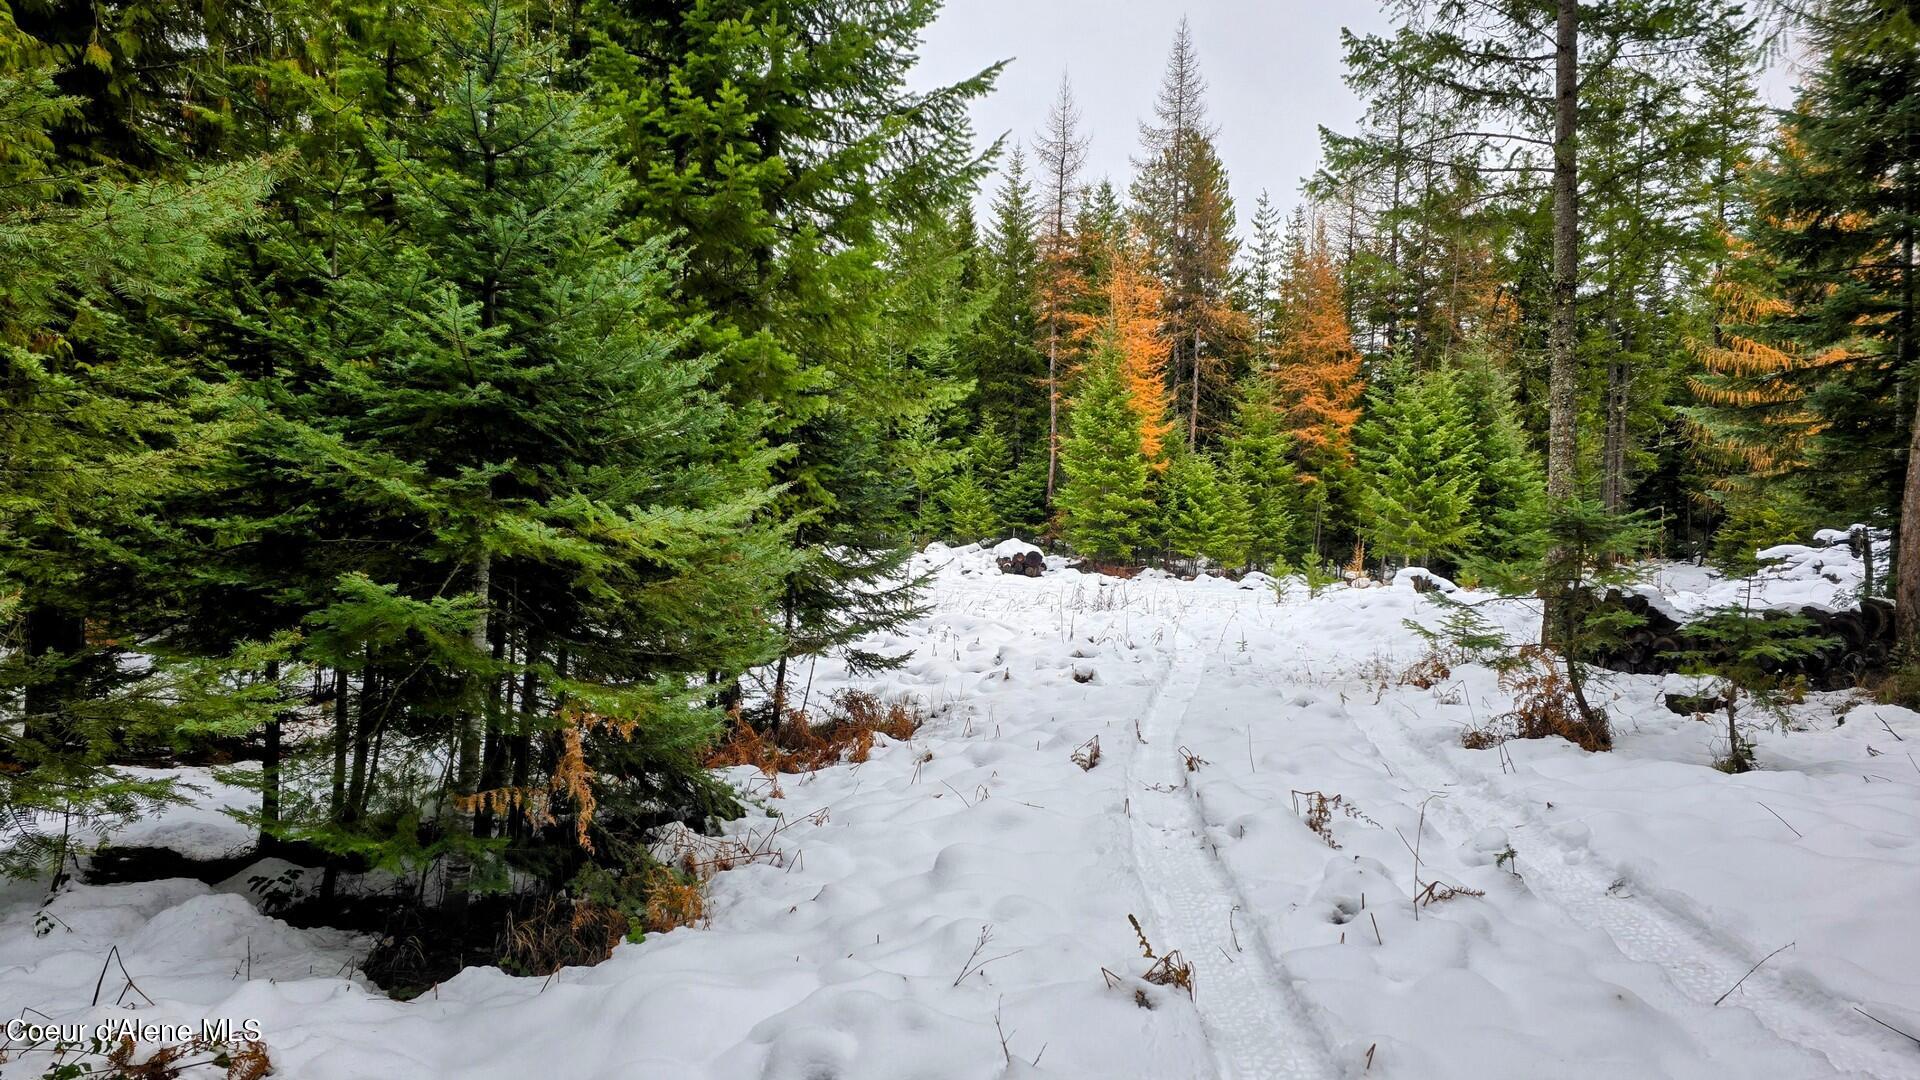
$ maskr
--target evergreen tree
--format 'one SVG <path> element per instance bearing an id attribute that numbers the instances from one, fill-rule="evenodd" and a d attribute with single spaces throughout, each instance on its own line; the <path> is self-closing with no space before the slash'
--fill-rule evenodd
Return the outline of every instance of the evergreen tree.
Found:
<path id="1" fill-rule="evenodd" d="M 330 578 L 304 614 L 301 659 L 334 673 L 333 713 L 332 767 L 299 771 L 319 788 L 289 793 L 277 830 L 397 870 L 440 866 L 457 914 L 470 891 L 506 885 L 504 857 L 558 889 L 598 859 L 626 862 L 661 815 L 694 818 L 736 812 L 732 796 L 701 768 L 700 753 L 720 725 L 707 678 L 729 679 L 780 651 L 765 614 L 794 565 L 781 530 L 769 521 L 771 453 L 740 454 L 742 416 L 704 388 L 713 361 L 688 357 L 667 296 L 673 265 L 663 243 L 621 226 L 629 183 L 580 96 L 555 89 L 556 56 L 494 2 L 443 35 L 444 97 L 430 115 L 364 147 L 378 169 L 366 200 L 387 223 L 380 229 L 336 228 L 339 273 L 316 277 L 304 317 L 328 329 L 298 361 L 244 372 L 246 392 L 274 409 L 240 447 L 233 475 L 271 475 L 289 497 L 331 508 L 320 529 Z M 437 752 L 452 764 L 444 780 L 380 758 L 392 762 Z M 244 330 L 281 336 L 291 324 L 235 324 L 228 341 Z M 363 205 L 323 202 L 300 209 L 357 216 Z"/>
<path id="2" fill-rule="evenodd" d="M 1241 276 L 1241 307 L 1245 310 L 1249 323 L 1250 367 L 1256 373 L 1266 372 L 1272 363 L 1281 316 L 1280 287 L 1287 260 L 1280 212 L 1263 190 L 1256 205 L 1247 265 Z"/>
<path id="3" fill-rule="evenodd" d="M 1247 538 L 1245 562 L 1256 567 L 1272 565 L 1282 561 L 1295 550 L 1296 508 L 1299 484 L 1292 461 L 1292 442 L 1285 430 L 1283 413 L 1275 402 L 1272 383 L 1256 374 L 1243 381 L 1232 424 L 1222 442 L 1225 478 L 1245 514 Z"/>
<path id="4" fill-rule="evenodd" d="M 1859 519 L 1887 521 L 1898 505 L 1896 609 L 1902 646 L 1920 649 L 1920 516 L 1920 432 L 1912 384 L 1920 370 L 1920 287 L 1916 287 L 1916 238 L 1920 231 L 1920 150 L 1913 117 L 1920 108 L 1920 16 L 1904 0 L 1828 0 L 1806 12 L 1806 39 L 1817 60 L 1806 73 L 1800 96 L 1785 118 L 1782 153 L 1757 175 L 1760 211 L 1755 225 L 1758 244 L 1777 259 L 1792 308 L 1787 335 L 1795 362 L 1781 374 L 1804 389 L 1815 430 L 1806 443 L 1823 510 Z"/>
<path id="5" fill-rule="evenodd" d="M 1082 287 L 1073 268 L 1075 245 L 1071 230 L 1079 195 L 1079 173 L 1087 154 L 1087 142 L 1079 133 L 1080 113 L 1065 75 L 1037 147 L 1042 176 L 1039 237 L 1040 279 L 1036 292 L 1040 330 L 1044 340 L 1047 367 L 1045 387 L 1048 404 L 1048 462 L 1047 501 L 1050 506 L 1057 478 L 1061 378 L 1068 365 L 1063 353 L 1072 329 L 1071 304 Z"/>
<path id="6" fill-rule="evenodd" d="M 565 27 L 588 56 L 594 95 L 617 119 L 618 155 L 638 183 L 627 203 L 636 219 L 679 238 L 687 252 L 678 300 L 691 354 L 718 357 L 709 381 L 732 402 L 765 415 L 764 439 L 783 448 L 773 477 L 784 486 L 776 511 L 804 556 L 781 595 L 779 623 L 786 642 L 774 674 L 774 709 L 783 707 L 791 659 L 837 650 L 860 668 L 899 661 L 854 648 L 857 639 L 912 617 L 917 585 L 897 577 L 906 559 L 910 492 L 875 445 L 912 406 L 912 388 L 893 383 L 871 349 L 885 293 L 885 229 L 962 202 L 984 171 L 965 110 L 989 86 L 998 68 L 929 91 L 909 88 L 907 76 L 939 5 L 928 0 L 886 0 L 853 6 L 816 0 L 768 5 L 749 0 L 695 0 L 662 13 L 631 3 L 591 5 Z M 1043 452 L 1044 427 L 1009 415 L 1003 429 L 1022 453 Z M 1034 352 L 1030 323 L 1023 348 Z"/>
<path id="7" fill-rule="evenodd" d="M 1516 570 L 1538 560 L 1544 548 L 1544 483 L 1538 460 L 1515 414 L 1510 378 L 1496 367 L 1484 350 L 1475 350 L 1458 359 L 1448 378 L 1454 382 L 1469 438 L 1470 505 L 1468 517 L 1474 528 L 1471 560 L 1482 565 L 1501 564 Z"/>
<path id="8" fill-rule="evenodd" d="M 1023 152 L 1016 146 L 993 204 L 993 217 L 988 239 L 988 279 L 993 292 L 971 347 L 976 393 L 975 411 L 984 418 L 992 418 L 1019 457 L 1049 457 L 1049 410 L 1047 400 L 1048 356 L 1041 347 L 1040 311 L 1041 263 L 1035 232 L 1035 210 Z"/>
<path id="9" fill-rule="evenodd" d="M 1391 381 L 1377 392 L 1368 416 L 1357 432 L 1360 481 L 1365 485 L 1363 531 L 1374 550 L 1383 555 L 1399 555 L 1410 563 L 1423 563 L 1433 556 L 1455 556 L 1477 532 L 1471 513 L 1475 481 L 1471 447 L 1473 435 L 1450 373 L 1441 371 Z"/>
<path id="10" fill-rule="evenodd" d="M 1169 453 L 1167 466 L 1160 479 L 1157 492 L 1160 541 L 1169 555 L 1196 563 L 1197 559 L 1215 548 L 1224 508 L 1218 476 L 1208 456 L 1180 447 Z"/>
<path id="11" fill-rule="evenodd" d="M 49 63 L 0 71 L 0 395 L 6 418 L 0 438 L 0 698 L 18 709 L 0 728 L 0 798 L 30 826 L 39 812 L 67 821 L 79 833 L 167 796 L 167 783 L 130 782 L 105 767 L 111 754 L 130 746 L 168 745 L 193 726 L 230 735 L 247 730 L 266 712 L 260 690 L 225 678 L 265 658 L 267 650 L 199 662 L 153 639 L 170 624 L 178 582 L 152 554 L 177 532 L 161 508 L 192 486 L 194 474 L 232 433 L 206 420 L 213 389 L 172 361 L 168 311 L 201 286 L 225 236 L 256 217 L 265 174 L 257 167 L 231 165 L 192 173 L 181 180 L 123 180 L 79 173 L 61 161 L 54 134 L 75 117 L 79 103 L 56 94 Z M 12 870 L 54 870 L 57 882 L 73 849 L 64 830 L 56 843 L 30 827 L 5 860 Z M 0 52 L 31 48 L 7 31 Z"/>
<path id="12" fill-rule="evenodd" d="M 1118 343 L 1109 335 L 1099 341 L 1080 376 L 1068 413 L 1068 435 L 1062 447 L 1063 482 L 1057 497 L 1060 534 L 1072 549 L 1088 559 L 1110 561 L 1130 559 L 1145 541 L 1154 506 L 1148 495 L 1149 465 L 1142 446 L 1140 419 L 1133 411 L 1121 370 L 1122 357 Z"/>

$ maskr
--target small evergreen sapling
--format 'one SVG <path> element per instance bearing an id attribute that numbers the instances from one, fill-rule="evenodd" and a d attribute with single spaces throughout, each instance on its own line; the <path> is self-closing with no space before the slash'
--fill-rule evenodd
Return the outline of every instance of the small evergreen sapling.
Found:
<path id="1" fill-rule="evenodd" d="M 1739 606 L 1720 608 L 1687 625 L 1687 633 L 1693 647 L 1675 654 L 1685 674 L 1714 678 L 1727 720 L 1728 755 L 1717 766 L 1732 774 L 1753 769 L 1752 744 L 1742 735 L 1740 710 L 1742 699 L 1784 724 L 1794 681 L 1782 674 L 1783 670 L 1834 645 L 1836 639 L 1814 633 L 1815 623 L 1803 616 L 1769 612 L 1757 615 Z"/>

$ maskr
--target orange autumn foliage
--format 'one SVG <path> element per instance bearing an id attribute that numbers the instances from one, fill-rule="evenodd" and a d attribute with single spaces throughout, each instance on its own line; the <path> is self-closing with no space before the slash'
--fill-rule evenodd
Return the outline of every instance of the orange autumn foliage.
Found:
<path id="1" fill-rule="evenodd" d="M 1145 270 L 1137 253 L 1123 245 L 1111 252 L 1108 272 L 1099 289 L 1105 316 L 1080 316 L 1076 321 L 1076 336 L 1083 345 L 1096 340 L 1111 342 L 1121 358 L 1121 374 L 1134 412 L 1140 419 L 1143 450 L 1156 469 L 1164 467 L 1162 449 L 1173 424 L 1170 414 L 1170 394 L 1166 368 L 1170 347 L 1162 319 L 1164 291 L 1160 283 Z"/>
<path id="2" fill-rule="evenodd" d="M 1360 416 L 1365 383 L 1361 375 L 1361 357 L 1353 342 L 1345 310 L 1339 274 L 1322 230 L 1311 245 L 1295 255 L 1289 272 L 1290 314 L 1275 346 L 1276 362 L 1270 374 L 1296 444 L 1306 451 L 1331 452 L 1343 458 L 1349 451 L 1351 430 Z"/>

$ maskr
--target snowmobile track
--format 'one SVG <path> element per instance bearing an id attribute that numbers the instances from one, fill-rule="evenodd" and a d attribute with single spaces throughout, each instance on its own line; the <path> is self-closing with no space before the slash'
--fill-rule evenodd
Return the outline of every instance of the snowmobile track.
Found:
<path id="1" fill-rule="evenodd" d="M 1622 892 L 1623 875 L 1562 840 L 1532 810 L 1481 785 L 1467 784 L 1433 751 L 1418 745 L 1403 722 L 1370 706 L 1347 712 L 1396 776 L 1444 797 L 1429 803 L 1428 823 L 1456 842 L 1490 826 L 1508 829 L 1520 872 L 1530 892 L 1558 909 L 1574 924 L 1602 929 L 1625 957 L 1662 968 L 1679 996 L 1696 1005 L 1711 1006 L 1746 975 L 1722 1007 L 1747 1008 L 1776 1037 L 1825 1059 L 1839 1076 L 1892 1080 L 1920 1076 L 1920 1052 L 1855 1011 L 1852 1005 L 1804 978 L 1762 965 L 1748 974 L 1759 958 L 1709 927 L 1650 896 Z"/>
<path id="2" fill-rule="evenodd" d="M 1328 1053 L 1326 1040 L 1278 959 L 1269 949 L 1231 877 L 1208 840 L 1178 745 L 1179 726 L 1206 670 L 1202 647 L 1182 635 L 1175 641 L 1173 667 L 1148 702 L 1129 761 L 1130 829 L 1135 866 L 1153 908 L 1142 924 L 1156 950 L 1178 949 L 1195 968 L 1195 1001 L 1207 1033 L 1217 1075 L 1223 1080 L 1325 1080 L 1342 1075 Z"/>

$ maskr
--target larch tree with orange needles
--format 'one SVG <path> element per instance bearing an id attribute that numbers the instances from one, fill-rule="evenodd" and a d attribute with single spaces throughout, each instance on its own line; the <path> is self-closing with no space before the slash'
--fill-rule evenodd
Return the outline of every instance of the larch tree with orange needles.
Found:
<path id="1" fill-rule="evenodd" d="M 1111 244 L 1102 259 L 1105 269 L 1103 278 L 1076 310 L 1065 314 L 1077 350 L 1087 356 L 1102 348 L 1113 351 L 1118 377 L 1140 429 L 1141 443 L 1146 457 L 1157 468 L 1163 467 L 1164 442 L 1174 426 L 1171 414 L 1172 395 L 1167 374 L 1170 341 L 1164 318 L 1164 288 L 1146 269 L 1136 241 Z"/>
<path id="2" fill-rule="evenodd" d="M 1351 431 L 1359 418 L 1365 385 L 1361 372 L 1361 357 L 1353 342 L 1346 313 L 1340 275 L 1323 230 L 1316 230 L 1314 240 L 1292 251 L 1285 285 L 1289 315 L 1276 343 L 1275 363 L 1268 377 L 1273 381 L 1277 403 L 1287 417 L 1289 433 L 1300 451 L 1305 469 L 1303 480 L 1315 481 L 1322 470 L 1343 465 L 1351 458 Z"/>

